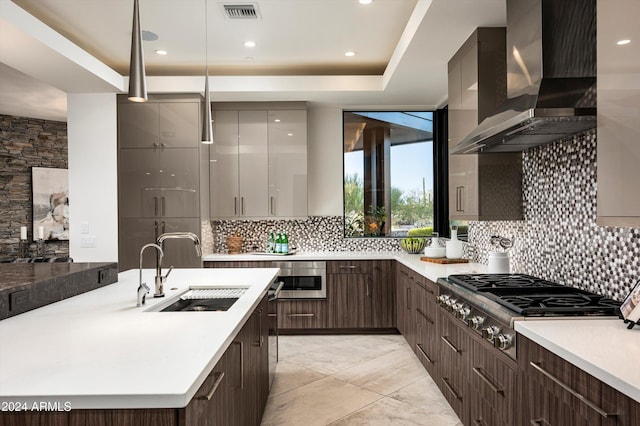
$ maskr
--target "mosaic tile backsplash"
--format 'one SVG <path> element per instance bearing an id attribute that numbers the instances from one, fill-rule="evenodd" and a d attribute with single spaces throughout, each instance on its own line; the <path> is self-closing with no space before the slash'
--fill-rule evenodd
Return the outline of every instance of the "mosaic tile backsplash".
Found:
<path id="1" fill-rule="evenodd" d="M 487 264 L 491 246 L 489 240 L 492 234 L 514 239 L 514 247 L 510 249 L 511 271 L 529 274 L 593 292 L 619 300 L 624 299 L 632 287 L 640 278 L 640 229 L 630 228 L 600 227 L 596 223 L 596 131 L 590 132 L 526 151 L 523 158 L 524 221 L 472 222 L 469 227 L 469 241 L 477 250 L 477 261 Z"/>
<path id="2" fill-rule="evenodd" d="M 490 237 L 496 235 L 514 239 L 514 246 L 509 250 L 512 272 L 526 273 L 567 285 L 584 289 L 621 301 L 640 278 L 640 229 L 630 228 L 599 227 L 596 222 L 596 131 L 591 131 L 580 135 L 526 151 L 523 155 L 523 175 L 524 221 L 469 222 L 469 242 L 476 250 L 466 250 L 475 261 L 486 264 L 491 250 Z M 398 239 L 343 238 L 343 219 L 339 215 L 292 220 L 241 221 L 233 220 L 212 222 L 213 240 L 213 252 L 226 252 L 226 237 L 237 233 L 245 238 L 243 251 L 264 250 L 269 231 L 287 230 L 291 246 L 303 251 L 400 250 Z"/>

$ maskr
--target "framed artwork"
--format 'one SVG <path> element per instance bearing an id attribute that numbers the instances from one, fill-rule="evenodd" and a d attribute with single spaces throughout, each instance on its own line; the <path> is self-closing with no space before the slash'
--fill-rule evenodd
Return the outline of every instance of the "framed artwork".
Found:
<path id="1" fill-rule="evenodd" d="M 638 281 L 627 296 L 623 302 L 620 309 L 624 319 L 634 322 L 640 321 L 640 281 Z"/>
<path id="2" fill-rule="evenodd" d="M 68 169 L 32 167 L 33 211 L 33 240 L 40 238 L 44 240 L 69 240 L 69 220 Z"/>

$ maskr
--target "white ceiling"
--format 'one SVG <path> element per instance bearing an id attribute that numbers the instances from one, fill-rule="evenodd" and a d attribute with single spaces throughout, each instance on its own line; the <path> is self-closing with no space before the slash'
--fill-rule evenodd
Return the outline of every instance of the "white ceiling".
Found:
<path id="1" fill-rule="evenodd" d="M 208 0 L 205 26 L 205 0 L 140 0 L 141 29 L 157 33 L 159 40 L 143 42 L 149 92 L 202 92 L 206 50 L 208 56 L 212 101 L 265 101 L 292 100 L 345 107 L 390 108 L 436 108 L 446 101 L 446 62 L 477 26 L 500 26 L 505 24 L 505 0 L 374 0 L 370 5 L 362 5 L 356 0 L 256 0 L 260 20 L 232 20 L 225 17 L 221 5 L 240 2 Z M 0 0 L 0 113 L 64 120 L 66 116 L 66 92 L 125 92 L 127 81 L 133 0 Z M 253 49 L 242 46 L 247 39 L 257 43 Z M 167 56 L 155 55 L 155 49 L 167 49 Z M 358 53 L 352 58 L 343 56 L 348 49 Z M 208 32 L 208 49 L 205 49 L 205 27 Z"/>

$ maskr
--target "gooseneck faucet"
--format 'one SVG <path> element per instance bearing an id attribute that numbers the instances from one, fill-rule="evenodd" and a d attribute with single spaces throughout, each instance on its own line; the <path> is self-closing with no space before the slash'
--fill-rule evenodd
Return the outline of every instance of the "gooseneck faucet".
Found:
<path id="1" fill-rule="evenodd" d="M 140 261 L 139 268 L 140 272 L 139 277 L 139 286 L 137 292 L 137 307 L 143 306 L 146 302 L 146 295 L 151 291 L 147 284 L 142 282 L 142 270 L 143 254 L 146 249 L 150 247 L 155 248 L 158 252 L 158 258 L 160 263 L 164 254 L 162 249 L 159 245 L 152 243 L 143 246 L 140 251 Z"/>
<path id="2" fill-rule="evenodd" d="M 173 266 L 170 267 L 166 275 L 162 276 L 162 262 L 164 241 L 168 239 L 188 239 L 192 240 L 195 246 L 196 252 L 199 257 L 202 257 L 201 245 L 199 237 L 195 234 L 190 232 L 174 232 L 170 233 L 164 233 L 159 236 L 156 241 L 157 246 L 160 250 L 161 255 L 157 257 L 155 285 L 155 292 L 154 297 L 164 297 L 163 287 L 166 280 L 173 268 Z"/>

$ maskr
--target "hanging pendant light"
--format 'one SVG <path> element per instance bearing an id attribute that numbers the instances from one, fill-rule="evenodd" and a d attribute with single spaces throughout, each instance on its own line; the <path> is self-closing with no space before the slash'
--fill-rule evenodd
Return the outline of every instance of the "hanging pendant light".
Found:
<path id="1" fill-rule="evenodd" d="M 132 28 L 131 51 L 129 77 L 129 84 L 128 99 L 135 102 L 144 102 L 148 100 L 146 85 L 146 80 L 143 49 L 139 15 L 139 0 L 134 0 L 133 24 Z"/>
<path id="2" fill-rule="evenodd" d="M 202 133 L 202 143 L 207 144 L 213 144 L 213 137 L 210 94 L 209 87 L 208 56 L 208 0 L 205 0 L 205 77 L 204 102 L 202 120 L 203 124 Z"/>

